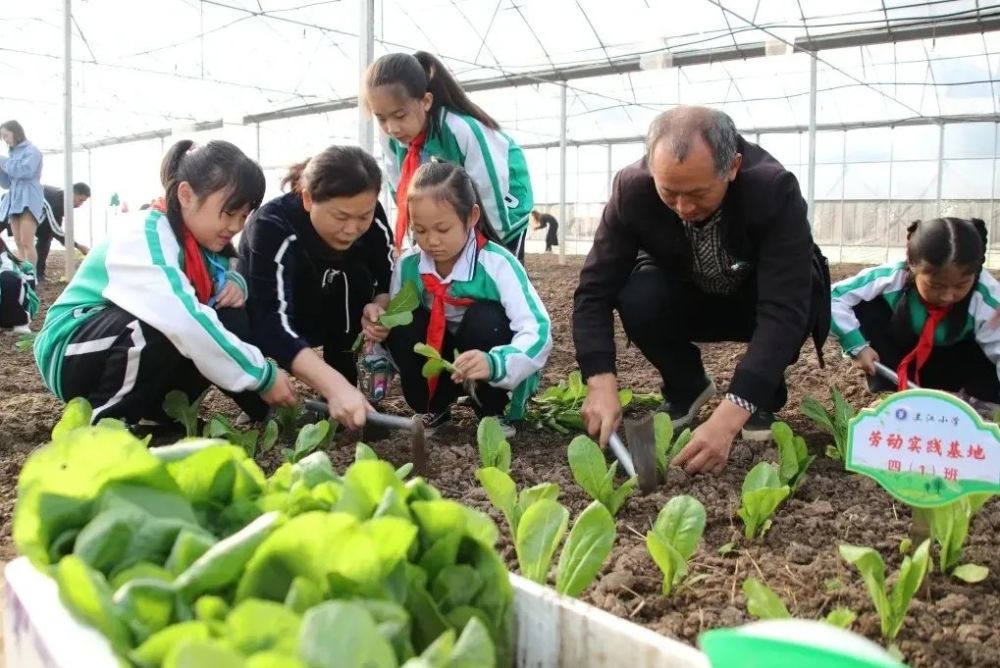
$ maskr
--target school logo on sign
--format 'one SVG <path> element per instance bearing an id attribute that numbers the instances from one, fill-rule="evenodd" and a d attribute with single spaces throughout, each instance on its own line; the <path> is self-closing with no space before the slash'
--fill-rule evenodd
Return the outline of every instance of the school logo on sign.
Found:
<path id="1" fill-rule="evenodd" d="M 967 494 L 1000 492 L 1000 430 L 995 423 L 985 422 L 968 404 L 948 393 L 935 390 L 915 389 L 894 394 L 874 408 L 864 409 L 849 423 L 846 469 L 872 477 L 893 496 L 907 504 L 919 507 L 934 507 L 947 504 Z"/>

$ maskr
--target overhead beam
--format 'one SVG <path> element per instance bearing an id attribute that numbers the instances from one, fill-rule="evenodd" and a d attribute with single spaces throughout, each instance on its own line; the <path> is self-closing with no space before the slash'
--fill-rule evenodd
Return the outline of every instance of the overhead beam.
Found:
<path id="1" fill-rule="evenodd" d="M 843 131 L 870 128 L 887 128 L 906 126 L 920 126 L 978 122 L 1000 123 L 1000 113 L 980 114 L 932 117 L 919 117 L 878 121 L 862 121 L 843 123 L 816 124 L 815 131 Z M 634 135 L 612 138 L 596 138 L 584 140 L 567 140 L 567 146 L 618 145 L 625 144 L 644 143 L 646 139 L 645 135 Z M 743 137 L 755 134 L 792 133 L 808 133 L 810 129 L 809 125 L 789 125 L 752 128 L 738 128 Z M 557 148 L 561 145 L 559 141 L 521 144 L 522 150 L 535 149 Z"/>
<path id="2" fill-rule="evenodd" d="M 885 27 L 795 38 L 793 52 L 812 52 L 852 47 L 900 42 L 939 37 L 955 36 L 1000 30 L 1000 13 L 983 17 L 939 22 L 929 21 L 914 22 L 903 26 L 893 25 L 888 31 Z M 568 81 L 635 72 L 641 69 L 639 55 L 627 55 L 578 65 L 517 73 L 506 73 L 497 76 L 460 82 L 466 92 L 475 92 L 546 83 L 560 83 Z M 766 42 L 755 42 L 743 44 L 673 53 L 666 49 L 661 52 L 669 57 L 670 67 L 680 67 L 761 57 L 765 56 Z M 354 109 L 358 104 L 358 98 L 353 96 L 341 99 L 295 106 L 244 116 L 243 123 L 247 125 L 303 116 Z M 78 145 L 79 150 L 171 135 L 172 130 L 160 130 L 146 133 L 113 137 Z M 221 126 L 222 121 L 209 121 L 203 129 L 213 129 Z"/>

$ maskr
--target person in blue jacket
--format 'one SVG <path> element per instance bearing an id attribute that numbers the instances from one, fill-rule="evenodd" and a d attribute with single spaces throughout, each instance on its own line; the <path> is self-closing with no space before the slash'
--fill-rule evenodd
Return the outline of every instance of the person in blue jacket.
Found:
<path id="1" fill-rule="evenodd" d="M 34 245 L 36 230 L 43 211 L 43 191 L 41 183 L 42 154 L 26 137 L 22 127 L 15 119 L 0 124 L 0 137 L 9 147 L 8 156 L 0 156 L 0 187 L 9 190 L 0 200 L 0 221 L 7 220 L 12 231 L 20 258 L 35 265 L 37 257 Z"/>

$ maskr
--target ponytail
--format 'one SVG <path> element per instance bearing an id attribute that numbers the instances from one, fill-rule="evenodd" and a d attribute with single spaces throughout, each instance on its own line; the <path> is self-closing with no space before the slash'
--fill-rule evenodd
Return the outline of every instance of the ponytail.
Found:
<path id="1" fill-rule="evenodd" d="M 419 51 L 411 55 L 404 53 L 392 53 L 381 57 L 369 66 L 365 79 L 365 88 L 368 92 L 380 86 L 393 85 L 402 87 L 408 97 L 419 100 L 429 91 L 433 97 L 429 113 L 429 128 L 432 134 L 440 130 L 439 123 L 440 109 L 446 108 L 472 117 L 484 125 L 494 130 L 500 130 L 498 122 L 471 100 L 447 68 L 436 56 L 424 51 Z"/>
<path id="2" fill-rule="evenodd" d="M 280 183 L 280 187 L 282 191 L 286 190 L 294 193 L 301 194 L 301 184 L 302 176 L 309 162 L 309 158 L 305 160 L 298 162 L 290 166 L 288 171 Z"/>

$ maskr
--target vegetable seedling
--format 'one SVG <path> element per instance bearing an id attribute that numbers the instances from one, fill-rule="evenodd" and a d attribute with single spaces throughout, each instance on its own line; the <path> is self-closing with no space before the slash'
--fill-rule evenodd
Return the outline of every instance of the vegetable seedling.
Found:
<path id="1" fill-rule="evenodd" d="M 335 432 L 337 424 L 331 419 L 326 419 L 313 424 L 305 425 L 298 433 L 293 449 L 285 448 L 281 451 L 285 461 L 295 463 L 319 449 L 324 448 L 330 443 Z"/>
<path id="2" fill-rule="evenodd" d="M 777 508 L 790 494 L 790 487 L 781 483 L 775 464 L 768 462 L 759 462 L 747 475 L 742 485 L 741 496 L 742 504 L 737 514 L 744 521 L 746 539 L 752 540 L 759 535 L 763 536 L 771 525 L 771 516 Z"/>
<path id="3" fill-rule="evenodd" d="M 830 386 L 830 394 L 833 405 L 833 411 L 828 411 L 819 401 L 808 395 L 801 403 L 800 410 L 821 428 L 833 436 L 834 444 L 828 446 L 826 450 L 826 456 L 834 460 L 846 461 L 849 424 L 856 412 L 836 387 Z"/>
<path id="4" fill-rule="evenodd" d="M 890 642 L 894 641 L 902 626 L 912 598 L 919 589 L 927 572 L 930 561 L 929 552 L 930 540 L 925 540 L 914 552 L 913 556 L 904 556 L 894 587 L 890 590 L 886 584 L 885 566 L 882 556 L 872 548 L 849 545 L 839 545 L 840 556 L 847 562 L 855 566 L 862 576 L 881 622 L 881 631 L 883 638 Z"/>
<path id="5" fill-rule="evenodd" d="M 419 296 L 417 287 L 414 282 L 410 281 L 402 284 L 399 291 L 389 302 L 385 310 L 378 320 L 380 324 L 388 329 L 398 326 L 404 326 L 412 323 L 413 318 L 412 314 L 419 304 Z M 351 348 L 351 352 L 358 352 L 364 343 L 364 334 L 360 332 Z"/>
<path id="6" fill-rule="evenodd" d="M 180 423 L 184 427 L 187 438 L 197 436 L 198 432 L 198 416 L 201 398 L 197 398 L 194 402 L 190 402 L 186 394 L 178 390 L 172 390 L 166 394 L 163 405 L 163 409 L 167 416 Z"/>
<path id="7" fill-rule="evenodd" d="M 656 466 L 661 476 L 665 479 L 670 462 L 679 454 L 691 439 L 691 429 L 686 429 L 674 440 L 674 430 L 671 419 L 666 413 L 656 413 L 653 417 L 653 426 L 655 438 Z"/>
<path id="8" fill-rule="evenodd" d="M 777 422 L 772 425 L 772 433 L 778 446 L 779 460 L 778 474 L 781 483 L 789 486 L 792 494 L 796 491 L 803 480 L 806 471 L 814 460 L 815 456 L 809 454 L 804 439 L 794 434 L 789 426 L 783 422 Z"/>
<path id="9" fill-rule="evenodd" d="M 706 512 L 700 501 L 688 495 L 681 495 L 671 498 L 661 510 L 656 519 L 651 530 L 646 533 L 646 545 L 649 553 L 663 574 L 661 591 L 664 596 L 669 596 L 675 586 L 681 583 L 688 573 L 687 562 L 695 552 L 702 538 L 706 522 Z"/>
<path id="10" fill-rule="evenodd" d="M 505 437 L 498 419 L 494 417 L 484 417 L 480 422 L 477 431 L 477 444 L 481 462 L 484 467 L 494 467 L 506 473 L 510 472 L 512 456 L 510 446 Z"/>
<path id="11" fill-rule="evenodd" d="M 220 438 L 240 447 L 252 458 L 256 456 L 258 437 L 258 430 L 239 431 L 225 416 L 215 415 L 206 424 L 203 435 L 208 438 Z"/>
<path id="12" fill-rule="evenodd" d="M 613 462 L 608 468 L 603 452 L 595 442 L 585 435 L 580 435 L 573 439 L 568 448 L 568 460 L 575 482 L 594 499 L 601 502 L 614 517 L 624 503 L 634 492 L 639 480 L 635 477 L 629 478 L 619 487 L 615 488 L 614 479 L 619 462 Z"/>
<path id="13" fill-rule="evenodd" d="M 761 620 L 782 619 L 790 619 L 792 616 L 780 596 L 765 584 L 750 576 L 744 581 L 742 588 L 747 600 L 747 611 L 751 616 Z M 830 611 L 824 621 L 833 626 L 846 629 L 852 625 L 856 618 L 856 613 L 847 608 L 839 607 Z"/>
<path id="14" fill-rule="evenodd" d="M 37 332 L 32 332 L 21 335 L 14 344 L 15 349 L 19 351 L 27 351 L 32 349 L 34 341 L 37 336 Z"/>
<path id="15" fill-rule="evenodd" d="M 580 411 L 588 393 L 579 371 L 572 371 L 566 380 L 548 388 L 531 399 L 525 418 L 526 422 L 550 429 L 562 434 L 585 430 Z M 658 406 L 662 401 L 662 397 L 659 393 L 639 394 L 628 388 L 622 388 L 618 394 L 620 403 L 623 409 L 630 406 L 650 408 Z"/>
<path id="16" fill-rule="evenodd" d="M 967 538 L 972 518 L 993 495 L 987 494 L 972 494 L 940 507 L 925 509 L 913 508 L 914 515 L 924 519 L 930 531 L 930 535 L 939 547 L 939 568 L 942 573 L 949 574 L 967 583 L 977 583 L 982 581 L 990 574 L 987 567 L 975 564 L 960 564 L 962 549 Z"/>

